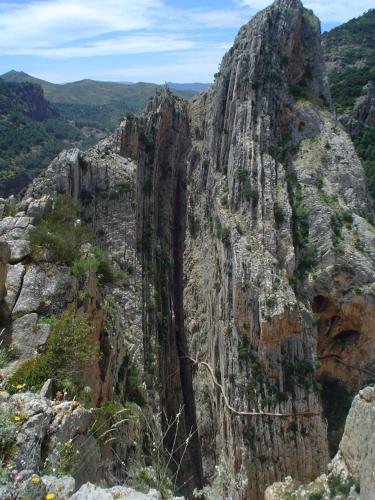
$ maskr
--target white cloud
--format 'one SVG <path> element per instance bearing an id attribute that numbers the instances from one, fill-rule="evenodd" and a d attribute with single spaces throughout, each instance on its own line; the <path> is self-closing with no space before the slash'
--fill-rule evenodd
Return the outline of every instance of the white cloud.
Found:
<path id="1" fill-rule="evenodd" d="M 243 20 L 239 11 L 235 9 L 183 9 L 167 6 L 162 0 L 100 0 L 32 0 L 21 5 L 0 3 L 0 55 L 33 55 L 54 58 L 137 53 L 189 49 L 197 43 L 186 34 L 204 27 L 212 28 L 239 27 Z"/>
<path id="2" fill-rule="evenodd" d="M 138 65 L 124 69 L 120 69 L 110 72 L 108 76 L 110 79 L 120 81 L 151 81 L 157 83 L 164 83 L 165 81 L 182 82 L 187 82 L 200 81 L 207 82 L 211 81 L 213 76 L 218 70 L 218 66 L 223 54 L 230 46 L 230 44 L 218 44 L 207 47 L 199 51 L 199 57 L 197 52 L 190 51 L 186 52 L 174 53 L 172 58 L 175 62 L 154 65 L 150 64 Z M 92 76 L 92 78 L 101 78 L 100 72 Z"/>
<path id="3" fill-rule="evenodd" d="M 51 47 L 85 38 L 94 37 L 110 32 L 146 29 L 150 27 L 152 17 L 162 5 L 160 0 L 126 0 L 126 7 L 122 0 L 106 0 L 105 3 L 99 0 L 53 0 L 51 1 L 36 1 L 26 4 L 11 5 L 7 10 L 5 4 L 1 4 L 0 25 L 0 51 L 13 49 L 17 54 L 24 50 L 28 53 L 32 48 Z"/>
<path id="4" fill-rule="evenodd" d="M 374 7 L 374 0 L 364 0 L 358 1 L 348 0 L 344 1 L 340 0 L 307 0 L 302 2 L 306 8 L 312 9 L 322 22 L 335 22 L 339 23 L 348 21 L 350 19 L 360 15 L 367 10 Z M 266 0 L 235 0 L 236 4 L 241 7 L 247 7 L 251 9 L 255 12 L 266 7 L 272 3 L 272 1 Z"/>
<path id="5" fill-rule="evenodd" d="M 0 52 L 4 55 L 30 55 L 56 59 L 62 59 L 80 57 L 89 57 L 115 55 L 124 55 L 133 54 L 170 52 L 172 50 L 184 50 L 191 49 L 199 45 L 197 42 L 170 34 L 163 35 L 150 33 L 144 34 L 128 35 L 109 38 L 104 40 L 87 42 L 82 43 L 76 46 L 75 45 L 63 47 L 48 47 L 12 48 L 4 49 Z"/>

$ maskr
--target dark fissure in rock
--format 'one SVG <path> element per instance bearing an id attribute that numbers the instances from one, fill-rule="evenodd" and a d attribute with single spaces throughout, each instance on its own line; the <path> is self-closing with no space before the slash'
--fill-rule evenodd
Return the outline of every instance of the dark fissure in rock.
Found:
<path id="1" fill-rule="evenodd" d="M 185 105 L 176 101 L 165 90 L 150 106 L 156 105 L 145 121 L 138 123 L 139 139 L 135 141 L 139 146 L 137 157 L 138 163 L 138 206 L 137 229 L 143 272 L 143 287 L 144 311 L 143 315 L 145 368 L 147 385 L 158 389 L 162 414 L 162 424 L 164 447 L 172 458 L 169 462 L 176 479 L 180 494 L 190 496 L 194 488 L 201 488 L 203 484 L 202 459 L 196 417 L 195 399 L 192 381 L 192 365 L 187 356 L 188 351 L 184 326 L 183 293 L 183 258 L 186 223 L 186 180 L 187 158 L 190 147 L 190 129 Z M 128 130 L 128 135 L 134 142 L 134 133 Z M 123 144 L 124 151 L 128 151 L 130 146 Z"/>

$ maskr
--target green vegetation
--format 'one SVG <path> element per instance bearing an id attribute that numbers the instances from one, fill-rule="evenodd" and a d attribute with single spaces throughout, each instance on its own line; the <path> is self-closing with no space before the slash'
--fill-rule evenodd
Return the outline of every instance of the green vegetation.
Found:
<path id="1" fill-rule="evenodd" d="M 141 83 L 131 85 L 109 82 L 100 82 L 88 80 L 60 85 L 53 84 L 33 77 L 21 72 L 12 71 L 0 77 L 0 196 L 16 193 L 29 184 L 62 150 L 76 146 L 84 149 L 96 143 L 100 137 L 116 128 L 123 117 L 129 112 L 139 113 L 146 106 L 149 99 L 161 87 L 155 84 Z M 198 92 L 181 89 L 172 91 L 178 96 L 188 99 Z M 46 98 L 49 102 L 44 99 L 43 92 Z"/>
<path id="2" fill-rule="evenodd" d="M 370 9 L 367 13 L 340 26 L 323 35 L 323 43 L 329 70 L 331 61 L 334 61 L 334 70 L 330 76 L 330 84 L 332 97 L 339 114 L 352 112 L 356 99 L 361 96 L 363 87 L 370 82 L 375 82 L 375 39 L 373 35 L 375 28 L 375 9 Z M 375 128 L 369 124 L 359 122 L 352 135 L 357 151 L 364 165 L 368 187 L 371 194 L 375 200 Z"/>
<path id="3" fill-rule="evenodd" d="M 367 67 L 363 68 L 351 68 L 341 73 L 330 76 L 330 81 L 332 97 L 335 103 L 338 112 L 341 113 L 352 110 L 356 99 L 361 95 L 363 87 L 370 81 L 375 81 L 375 68 Z"/>
<path id="4" fill-rule="evenodd" d="M 289 88 L 289 92 L 293 97 L 296 101 L 305 100 L 306 100 L 319 107 L 323 105 L 323 100 L 313 94 L 311 90 L 307 87 L 303 85 L 290 85 Z"/>
<path id="5" fill-rule="evenodd" d="M 353 216 L 351 211 L 347 209 L 341 209 L 333 213 L 331 217 L 331 226 L 333 234 L 332 242 L 334 247 L 337 251 L 341 251 L 342 242 L 344 238 L 342 232 L 344 225 L 349 228 L 350 228 L 353 222 Z"/>
<path id="6" fill-rule="evenodd" d="M 369 190 L 374 200 L 375 198 L 375 127 L 361 125 L 359 134 L 353 138 L 354 143 L 357 151 L 362 161 L 365 171 L 366 179 Z"/>
<path id="7" fill-rule="evenodd" d="M 69 265 L 73 264 L 82 244 L 89 241 L 92 237 L 92 233 L 90 228 L 81 222 L 78 222 L 79 212 L 79 204 L 67 195 L 60 195 L 57 199 L 52 209 L 37 222 L 34 229 L 30 232 L 29 236 L 34 260 L 38 260 L 46 249 L 49 253 L 53 260 L 59 263 Z M 79 272 L 76 263 L 75 271 Z"/>
<path id="8" fill-rule="evenodd" d="M 94 143 L 96 139 L 87 134 L 85 135 L 73 124 L 64 118 L 44 99 L 42 90 L 39 86 L 29 83 L 6 83 L 0 79 L 0 196 L 8 195 L 17 191 L 26 186 L 62 149 L 71 147 L 75 145 L 84 148 Z"/>
<path id="9" fill-rule="evenodd" d="M 99 264 L 98 260 L 94 257 L 88 257 L 84 258 L 78 259 L 73 262 L 72 269 L 72 273 L 75 277 L 79 279 L 83 277 L 87 272 L 94 271 L 96 272 L 98 270 Z"/>
<path id="10" fill-rule="evenodd" d="M 48 378 L 53 379 L 58 389 L 67 391 L 69 397 L 79 396 L 82 388 L 82 373 L 85 367 L 99 359 L 99 346 L 92 340 L 92 326 L 88 316 L 71 306 L 58 317 L 51 317 L 47 320 L 51 323 L 51 332 L 49 336 L 46 351 L 40 355 L 22 363 L 8 381 L 7 388 L 13 393 L 18 386 L 25 385 L 28 390 L 38 390 Z"/>
<path id="11" fill-rule="evenodd" d="M 14 421 L 14 415 L 11 414 L 10 407 L 3 403 L 0 407 L 0 463 L 4 460 L 8 459 L 12 454 L 16 436 L 16 425 Z"/>
<path id="12" fill-rule="evenodd" d="M 329 477 L 328 481 L 328 485 L 330 490 L 331 497 L 335 497 L 338 495 L 343 495 L 346 497 L 349 495 L 350 491 L 353 486 L 355 487 L 355 490 L 358 494 L 360 491 L 359 484 L 354 481 L 352 477 L 349 476 L 346 480 L 334 475 Z"/>
<path id="13" fill-rule="evenodd" d="M 0 348 L 0 369 L 4 368 L 7 364 L 11 361 L 12 357 L 8 349 L 1 347 Z"/>
<path id="14" fill-rule="evenodd" d="M 133 419 L 139 420 L 141 417 L 141 409 L 134 403 L 126 403 L 125 406 L 115 401 L 104 401 L 99 408 L 93 409 L 94 421 L 91 431 L 96 438 L 103 444 L 115 436 L 117 432 L 120 436 L 119 426 Z"/>
<path id="15" fill-rule="evenodd" d="M 292 197 L 292 210 L 293 232 L 294 239 L 296 243 L 300 248 L 304 248 L 308 243 L 309 230 L 308 213 L 307 209 L 303 205 L 303 198 L 302 191 L 300 186 L 296 186 L 293 190 Z"/>
<path id="16" fill-rule="evenodd" d="M 279 229 L 285 221 L 286 217 L 282 207 L 278 202 L 275 202 L 273 207 L 274 215 L 276 226 Z"/>

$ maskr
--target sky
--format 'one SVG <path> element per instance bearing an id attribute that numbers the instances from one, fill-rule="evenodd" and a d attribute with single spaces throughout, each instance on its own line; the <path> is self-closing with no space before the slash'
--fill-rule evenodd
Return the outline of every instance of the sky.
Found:
<path id="1" fill-rule="evenodd" d="M 270 4 L 268 0 L 0 0 L 0 75 L 14 68 L 55 83 L 60 83 L 88 78 L 99 80 L 123 81 L 172 82 L 211 82 L 223 55 L 230 47 L 240 26 L 249 20 L 256 12 Z M 303 5 L 313 10 L 321 19 L 323 31 L 328 30 L 374 7 L 374 0 L 305 0 Z"/>

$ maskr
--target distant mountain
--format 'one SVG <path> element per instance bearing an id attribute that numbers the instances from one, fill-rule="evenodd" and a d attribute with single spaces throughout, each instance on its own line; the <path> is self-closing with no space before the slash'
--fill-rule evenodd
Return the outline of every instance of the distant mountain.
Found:
<path id="1" fill-rule="evenodd" d="M 6 196 L 16 193 L 28 184 L 35 176 L 39 174 L 62 149 L 77 146 L 84 148 L 96 142 L 103 133 L 99 130 L 86 127 L 78 127 L 72 122 L 63 117 L 45 98 L 41 86 L 27 81 L 18 83 L 15 74 L 14 78 L 12 82 L 0 81 L 0 196 Z"/>
<path id="2" fill-rule="evenodd" d="M 103 136 L 116 128 L 127 112 L 138 113 L 145 108 L 149 99 L 161 86 L 150 83 L 138 83 L 130 84 L 111 82 L 101 82 L 88 79 L 64 84 L 54 84 L 19 71 L 13 70 L 0 76 L 0 196 L 16 193 L 30 182 L 62 149 L 77 146 L 84 148 L 94 143 Z M 203 84 L 176 84 L 178 88 L 172 90 L 179 97 L 188 99 L 200 92 Z M 190 85 L 192 89 L 185 88 Z"/>
<path id="3" fill-rule="evenodd" d="M 375 9 L 371 9 L 367 13 L 323 34 L 322 40 L 325 56 L 326 66 L 329 76 L 332 97 L 341 121 L 345 125 L 352 137 L 364 165 L 369 189 L 375 200 Z"/>
<path id="4" fill-rule="evenodd" d="M 178 90 L 184 90 L 191 91 L 199 93 L 204 91 L 208 89 L 209 88 L 211 84 L 209 83 L 178 83 L 168 82 L 167 84 L 171 89 Z"/>
<path id="5" fill-rule="evenodd" d="M 34 77 L 25 73 L 12 70 L 0 77 L 7 82 L 29 82 L 41 85 L 44 91 L 46 99 L 53 103 L 60 113 L 68 119 L 72 119 L 86 125 L 112 130 L 117 126 L 120 119 L 128 112 L 138 113 L 145 108 L 148 101 L 161 86 L 151 83 L 136 83 L 132 84 L 116 82 L 105 82 L 86 79 L 75 82 L 60 84 L 54 84 Z M 191 85 L 194 89 L 182 88 L 173 88 L 175 94 L 181 98 L 189 99 L 201 91 L 203 84 L 173 84 L 184 87 Z"/>

